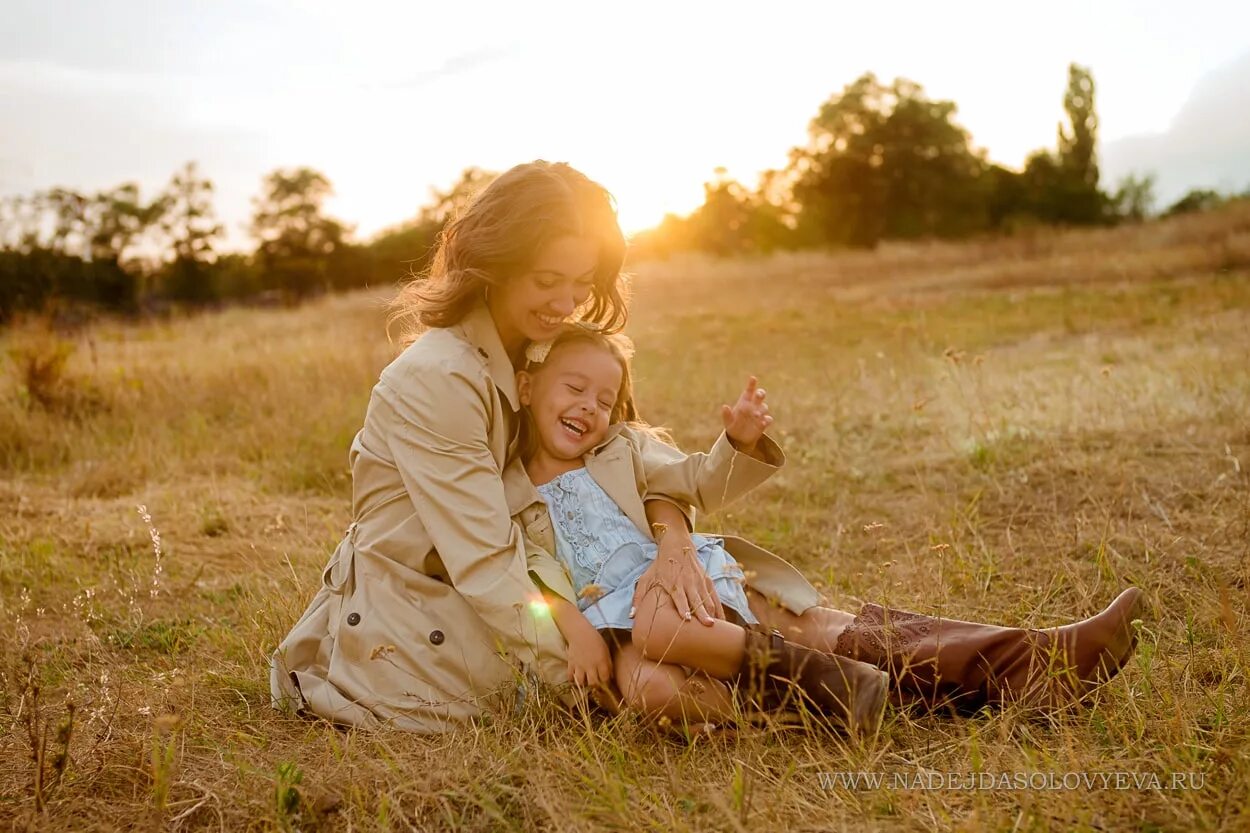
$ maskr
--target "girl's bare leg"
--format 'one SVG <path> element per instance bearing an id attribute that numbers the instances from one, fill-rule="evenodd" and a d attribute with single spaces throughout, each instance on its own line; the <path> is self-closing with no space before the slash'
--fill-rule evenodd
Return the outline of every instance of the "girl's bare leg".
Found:
<path id="1" fill-rule="evenodd" d="M 759 674 L 758 683 L 766 697 L 780 693 L 779 680 L 787 680 L 817 707 L 858 732 L 858 727 L 875 727 L 879 722 L 886 695 L 886 674 L 871 665 L 820 653 L 826 645 L 832 648 L 842 630 L 836 610 L 814 608 L 799 616 L 772 611 L 766 600 L 761 606 L 761 621 L 791 631 L 785 635 L 806 639 L 814 645 L 804 646 L 795 639 L 781 641 L 775 647 L 767 637 L 721 619 L 709 625 L 682 618 L 668 593 L 658 588 L 644 594 L 638 606 L 631 638 L 643 660 L 691 667 L 717 678 L 736 682 Z M 751 662 L 746 662 L 749 643 Z"/>
<path id="2" fill-rule="evenodd" d="M 745 654 L 746 634 L 742 627 L 724 620 L 715 620 L 710 626 L 693 619 L 683 620 L 669 594 L 656 587 L 645 593 L 635 612 L 632 640 L 644 659 L 654 662 L 690 667 L 716 678 L 725 680 L 734 678 L 741 669 Z"/>
<path id="3" fill-rule="evenodd" d="M 734 716 L 733 700 L 727 684 L 699 672 L 687 677 L 685 669 L 679 666 L 647 660 L 633 642 L 619 646 L 614 658 L 616 682 L 625 704 L 655 717 L 665 717 L 688 724 L 703 722 L 724 722 Z"/>
<path id="4" fill-rule="evenodd" d="M 751 610 L 765 627 L 778 630 L 785 639 L 808 648 L 828 653 L 834 653 L 834 648 L 840 634 L 855 618 L 854 614 L 830 608 L 817 606 L 808 609 L 802 614 L 796 614 L 770 601 L 753 589 L 747 588 L 748 602 Z"/>

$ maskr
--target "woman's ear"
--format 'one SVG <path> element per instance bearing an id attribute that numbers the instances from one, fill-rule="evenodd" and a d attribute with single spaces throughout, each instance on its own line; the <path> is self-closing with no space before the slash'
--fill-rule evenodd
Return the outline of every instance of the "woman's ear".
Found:
<path id="1" fill-rule="evenodd" d="M 519 371 L 516 376 L 517 385 L 520 402 L 523 406 L 528 406 L 531 404 L 532 384 L 532 375 L 526 371 Z"/>

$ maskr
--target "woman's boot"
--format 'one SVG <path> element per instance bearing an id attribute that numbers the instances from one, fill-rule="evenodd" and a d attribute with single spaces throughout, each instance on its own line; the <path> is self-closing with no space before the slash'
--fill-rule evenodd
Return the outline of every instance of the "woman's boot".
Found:
<path id="1" fill-rule="evenodd" d="M 743 664 L 736 681 L 761 708 L 772 710 L 782 705 L 794 687 L 822 713 L 833 718 L 853 734 L 872 734 L 880 725 L 888 687 L 888 674 L 870 664 L 809 649 L 786 641 L 779 632 L 747 627 Z"/>
<path id="2" fill-rule="evenodd" d="M 1044 630 L 1002 627 L 928 616 L 867 603 L 840 636 L 834 650 L 840 655 L 869 662 L 889 672 L 900 702 L 919 701 L 930 707 L 948 704 L 971 711 L 985 704 L 1015 702 L 1030 706 L 1058 707 L 1075 702 L 1117 673 L 1130 658 L 1136 646 L 1136 634 L 1131 623 L 1142 614 L 1143 592 L 1129 587 L 1098 615 L 1068 625 Z"/>

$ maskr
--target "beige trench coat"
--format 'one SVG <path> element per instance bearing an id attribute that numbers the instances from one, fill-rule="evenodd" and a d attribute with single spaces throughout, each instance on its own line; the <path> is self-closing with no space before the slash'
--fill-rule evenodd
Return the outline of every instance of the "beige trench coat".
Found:
<path id="1" fill-rule="evenodd" d="M 455 327 L 427 331 L 382 372 L 349 455 L 353 476 L 353 522 L 324 569 L 314 599 L 271 658 L 271 691 L 276 707 L 307 711 L 336 722 L 366 727 L 388 724 L 419 732 L 441 732 L 493 708 L 508 707 L 528 675 L 556 685 L 567 680 L 566 646 L 540 599 L 535 578 L 567 598 L 573 594 L 566 571 L 554 558 L 550 522 L 535 490 L 514 457 L 518 402 L 514 371 L 486 309 L 480 305 Z M 712 510 L 776 470 L 735 452 L 723 437 L 709 455 L 688 455 L 627 430 L 616 431 L 586 462 L 593 476 L 645 532 L 643 500 L 657 497 Z M 792 566 L 743 540 L 728 538 L 727 547 L 755 577 L 749 583 L 797 613 L 818 602 L 818 594 Z"/>

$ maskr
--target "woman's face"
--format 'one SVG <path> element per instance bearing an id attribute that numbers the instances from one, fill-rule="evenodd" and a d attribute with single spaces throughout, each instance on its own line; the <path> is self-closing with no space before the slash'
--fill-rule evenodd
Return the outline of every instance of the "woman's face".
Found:
<path id="1" fill-rule="evenodd" d="M 516 361 L 528 342 L 548 340 L 556 336 L 561 326 L 591 295 L 599 254 L 599 242 L 590 237 L 564 236 L 552 241 L 542 248 L 528 271 L 507 281 L 501 286 L 492 288 L 489 294 L 489 308 L 505 349 Z"/>

